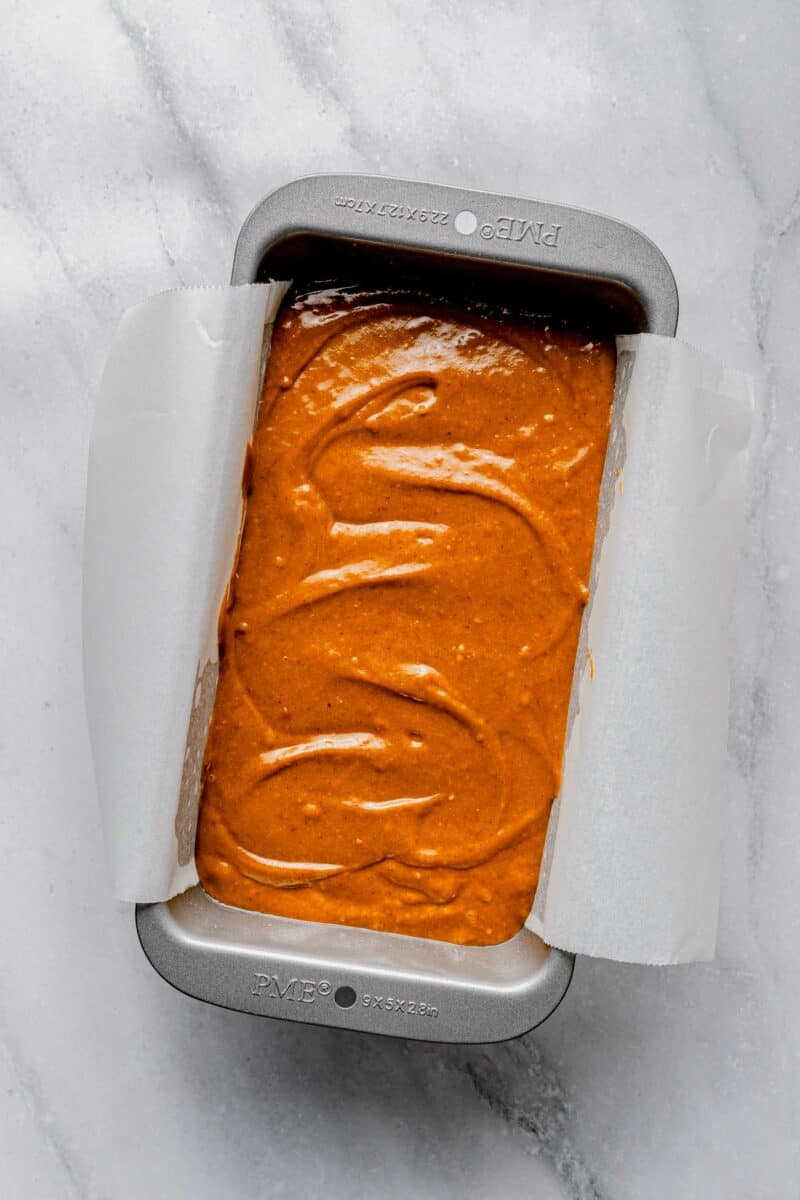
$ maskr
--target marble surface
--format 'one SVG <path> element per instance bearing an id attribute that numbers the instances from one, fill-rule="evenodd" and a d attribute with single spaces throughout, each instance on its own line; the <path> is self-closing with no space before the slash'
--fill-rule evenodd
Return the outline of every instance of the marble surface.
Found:
<path id="1" fill-rule="evenodd" d="M 0 1150 L 4 1195 L 34 1200 L 197 1196 L 484 1197 L 789 1200 L 800 1192 L 800 894 L 794 880 L 800 832 L 795 723 L 800 717 L 800 551 L 796 514 L 800 477 L 800 368 L 795 327 L 800 300 L 800 26 L 792 0 L 746 5 L 743 0 L 424 3 L 420 0 L 228 0 L 212 6 L 120 0 L 30 4 L 8 2 L 0 48 L 0 222 L 2 253 L 0 500 L 0 770 L 4 864 L 0 877 Z M 709 965 L 650 970 L 582 959 L 568 998 L 547 1025 L 517 1043 L 482 1049 L 443 1049 L 281 1024 L 213 1009 L 178 995 L 160 981 L 140 954 L 129 909 L 109 901 L 82 701 L 80 654 L 81 536 L 87 445 L 94 396 L 107 347 L 124 307 L 161 288 L 227 280 L 235 233 L 251 205 L 287 178 L 321 169 L 381 172 L 559 200 L 608 212 L 647 230 L 671 259 L 682 295 L 681 335 L 756 374 L 760 402 L 749 491 L 747 534 L 733 623 L 730 757 L 726 775 L 723 903 L 717 961 Z"/>

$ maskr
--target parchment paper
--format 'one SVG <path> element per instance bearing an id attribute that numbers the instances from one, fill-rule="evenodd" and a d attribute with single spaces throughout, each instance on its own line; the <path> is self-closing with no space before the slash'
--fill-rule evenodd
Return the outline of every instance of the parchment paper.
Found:
<path id="1" fill-rule="evenodd" d="M 735 566 L 742 534 L 746 451 L 753 407 L 750 378 L 719 365 L 700 351 L 673 339 L 645 335 L 619 338 L 615 405 L 603 482 L 591 582 L 592 601 L 584 619 L 576 666 L 560 796 L 551 816 L 541 878 L 529 924 L 550 944 L 584 954 L 648 963 L 675 963 L 714 957 L 719 890 L 720 789 L 727 734 L 728 698 L 728 626 Z"/>
<path id="2" fill-rule="evenodd" d="M 551 817 L 542 875 L 529 923 L 548 943 L 581 953 L 641 962 L 677 962 L 713 956 L 718 902 L 719 788 L 727 725 L 727 629 L 734 567 L 741 534 L 745 459 L 752 403 L 750 380 L 672 338 L 620 337 L 614 418 L 602 490 L 591 590 L 578 653 L 560 798 Z M 125 315 L 104 376 L 90 451 L 84 563 L 84 655 L 87 710 L 115 893 L 130 901 L 164 900 L 196 882 L 193 848 L 204 741 L 216 686 L 217 621 L 235 556 L 242 511 L 241 482 L 247 443 L 252 431 L 271 326 L 286 284 L 178 291 L 155 297 Z"/>
<path id="3" fill-rule="evenodd" d="M 246 449 L 253 427 L 271 326 L 286 284 L 181 290 L 156 296 L 128 312 L 120 325 L 105 371 L 91 440 L 85 525 L 83 619 L 86 706 L 114 891 L 119 899 L 144 902 L 165 899 L 197 882 L 193 850 L 203 745 L 216 684 L 217 621 L 233 565 L 242 513 L 242 479 Z"/>

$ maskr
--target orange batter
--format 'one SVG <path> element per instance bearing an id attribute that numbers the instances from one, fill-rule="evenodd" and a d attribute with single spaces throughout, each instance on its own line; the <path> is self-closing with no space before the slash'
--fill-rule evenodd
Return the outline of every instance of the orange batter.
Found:
<path id="1" fill-rule="evenodd" d="M 360 926 L 469 944 L 499 944 L 519 930 L 531 907 L 551 802 L 558 790 L 572 672 L 589 569 L 615 376 L 614 348 L 608 343 L 408 298 L 329 291 L 296 299 L 285 307 L 276 325 L 253 451 L 244 532 L 229 605 L 222 615 L 219 687 L 207 746 L 196 858 L 203 887 L 226 904 L 297 918 Z"/>

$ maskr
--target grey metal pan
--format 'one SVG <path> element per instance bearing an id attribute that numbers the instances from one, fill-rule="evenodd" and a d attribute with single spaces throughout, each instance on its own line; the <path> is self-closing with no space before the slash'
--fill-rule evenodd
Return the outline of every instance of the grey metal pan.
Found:
<path id="1" fill-rule="evenodd" d="M 465 300 L 488 301 L 605 333 L 650 331 L 672 337 L 677 326 L 678 300 L 674 277 L 664 257 L 649 239 L 626 224 L 589 212 L 545 203 L 386 178 L 336 174 L 296 180 L 264 199 L 245 221 L 236 246 L 232 283 L 287 277 L 301 283 L 406 284 Z M 494 947 L 461 947 L 431 940 L 274 917 L 222 906 L 197 886 L 168 902 L 138 906 L 136 917 L 141 945 L 157 972 L 186 994 L 236 1010 L 321 1025 L 441 1042 L 483 1043 L 515 1037 L 546 1020 L 566 994 L 575 964 L 572 955 L 548 947 L 529 929 Z"/>

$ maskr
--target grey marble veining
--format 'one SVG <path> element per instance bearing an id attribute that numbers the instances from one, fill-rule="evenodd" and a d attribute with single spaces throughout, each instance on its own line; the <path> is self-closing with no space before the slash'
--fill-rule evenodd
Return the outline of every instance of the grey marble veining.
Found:
<path id="1" fill-rule="evenodd" d="M 2 251 L 0 517 L 0 773 L 4 856 L 0 882 L 0 1151 L 4 1194 L 25 1199 L 255 1196 L 600 1198 L 611 1200 L 789 1200 L 800 1193 L 800 889 L 796 886 L 800 825 L 796 757 L 800 696 L 800 537 L 800 369 L 795 328 L 800 304 L 800 10 L 788 0 L 753 6 L 734 0 L 528 3 L 365 0 L 158 4 L 139 0 L 80 0 L 72 5 L 7 3 L 0 46 L 0 240 Z M 732 693 L 719 957 L 712 965 L 650 970 L 582 959 L 566 1002 L 544 1027 L 516 1044 L 467 1050 L 407 1044 L 259 1020 L 206 1007 L 168 990 L 140 955 L 129 909 L 109 901 L 82 704 L 79 623 L 83 488 L 92 403 L 109 341 L 124 307 L 159 289 L 227 279 L 235 234 L 249 208 L 268 190 L 300 173 L 344 169 L 394 174 L 551 199 L 605 211 L 645 229 L 668 254 L 682 293 L 681 335 L 756 375 L 760 402 L 750 479 L 746 543 L 732 628 Z"/>

